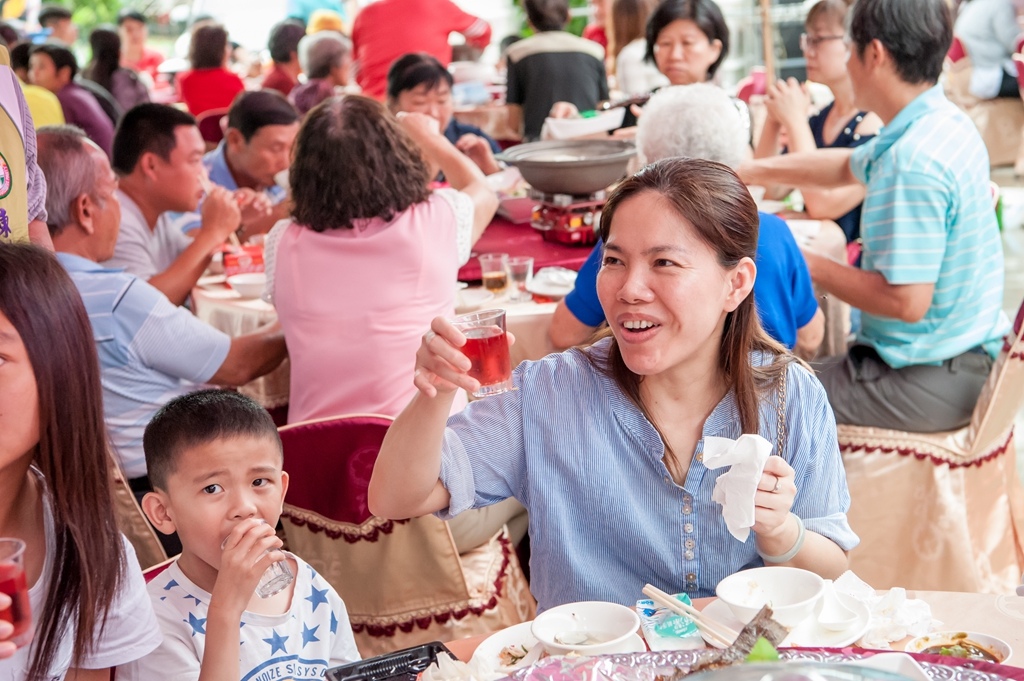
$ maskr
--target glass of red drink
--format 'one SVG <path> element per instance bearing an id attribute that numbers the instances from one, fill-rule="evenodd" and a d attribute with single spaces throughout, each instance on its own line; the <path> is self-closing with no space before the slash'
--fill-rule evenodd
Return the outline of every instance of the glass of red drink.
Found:
<path id="1" fill-rule="evenodd" d="M 506 330 L 505 310 L 493 309 L 459 316 L 451 322 L 463 333 L 467 340 L 461 351 L 473 362 L 468 374 L 480 382 L 480 388 L 473 393 L 473 397 L 483 397 L 502 393 L 513 389 L 511 377 L 511 363 Z"/>
<path id="2" fill-rule="evenodd" d="M 11 639 L 19 648 L 29 643 L 33 636 L 33 627 L 28 587 L 24 567 L 24 554 L 26 546 L 22 540 L 13 538 L 0 538 L 0 590 L 11 598 L 12 606 L 0 611 L 0 619 L 10 622 L 15 629 Z"/>

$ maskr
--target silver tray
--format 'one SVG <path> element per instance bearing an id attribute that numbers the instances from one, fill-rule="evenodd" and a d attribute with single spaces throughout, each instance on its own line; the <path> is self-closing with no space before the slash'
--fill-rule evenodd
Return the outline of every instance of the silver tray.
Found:
<path id="1" fill-rule="evenodd" d="M 609 655 L 587 660 L 580 658 L 547 658 L 529 668 L 518 670 L 508 678 L 514 681 L 582 681 L 586 679 L 601 679 L 607 681 L 657 681 L 658 677 L 669 678 L 678 672 L 684 672 L 702 657 L 713 652 L 706 649 L 696 650 L 652 652 Z M 934 681 L 1006 681 L 1008 677 L 975 669 L 968 666 L 952 666 L 917 660 L 919 664 Z M 852 650 L 842 651 L 784 649 L 779 652 L 782 660 L 825 663 L 838 663 L 870 657 L 871 653 Z M 559 660 L 565 661 L 559 670 Z"/>

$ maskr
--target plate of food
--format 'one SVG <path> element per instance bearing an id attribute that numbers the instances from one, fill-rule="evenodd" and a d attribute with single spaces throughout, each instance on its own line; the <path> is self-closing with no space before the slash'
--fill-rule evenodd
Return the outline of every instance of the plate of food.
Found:
<path id="1" fill-rule="evenodd" d="M 813 615 L 791 629 L 780 645 L 782 647 L 839 648 L 853 644 L 866 633 L 870 625 L 870 611 L 866 605 L 845 594 L 835 593 L 842 604 L 858 615 L 850 626 L 839 631 L 832 631 L 821 626 L 817 616 L 820 611 L 821 602 Z M 737 630 L 743 628 L 743 623 L 738 620 L 725 602 L 717 599 L 705 607 L 702 612 L 712 619 Z"/>
<path id="2" fill-rule="evenodd" d="M 478 661 L 483 666 L 505 674 L 510 674 L 515 671 L 529 666 L 539 659 L 543 651 L 543 647 L 531 633 L 532 621 L 527 621 L 497 632 L 486 639 L 478 646 L 473 656 L 473 661 Z"/>

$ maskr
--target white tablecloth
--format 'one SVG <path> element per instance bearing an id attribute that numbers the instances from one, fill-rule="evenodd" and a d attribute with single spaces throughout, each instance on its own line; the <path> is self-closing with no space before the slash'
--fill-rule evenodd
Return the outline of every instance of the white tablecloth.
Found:
<path id="1" fill-rule="evenodd" d="M 223 278 L 204 278 L 192 292 L 193 308 L 198 318 L 233 337 L 253 332 L 260 327 L 277 319 L 277 314 L 273 306 L 259 299 L 245 299 L 221 282 Z M 547 336 L 547 330 L 555 307 L 555 303 L 509 303 L 500 297 L 487 306 L 506 308 L 507 312 L 506 322 L 508 330 L 516 337 L 516 342 L 510 350 L 513 366 L 525 359 L 538 359 L 554 351 Z M 278 369 L 243 386 L 241 392 L 254 399 L 266 408 L 270 409 L 287 405 L 289 398 L 290 365 L 286 359 Z"/>

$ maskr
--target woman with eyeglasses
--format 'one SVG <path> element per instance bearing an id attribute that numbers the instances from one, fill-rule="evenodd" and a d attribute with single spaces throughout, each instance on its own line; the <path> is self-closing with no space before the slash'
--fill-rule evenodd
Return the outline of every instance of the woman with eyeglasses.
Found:
<path id="1" fill-rule="evenodd" d="M 793 78 L 769 84 L 765 99 L 768 115 L 755 151 L 755 159 L 771 156 L 785 150 L 796 152 L 809 151 L 819 148 L 850 148 L 863 144 L 876 134 L 881 126 L 881 121 L 875 114 L 857 109 L 851 82 L 846 67 L 847 52 L 844 24 L 849 4 L 846 0 L 819 0 L 808 12 L 800 44 L 806 58 L 808 80 L 826 85 L 835 97 L 833 101 L 808 119 L 810 98 L 806 87 Z M 806 212 L 810 218 L 835 220 L 845 233 L 848 243 L 859 239 L 861 203 L 864 197 L 864 186 L 857 185 L 827 190 L 802 189 Z M 791 188 L 769 188 L 769 196 L 783 197 Z"/>

